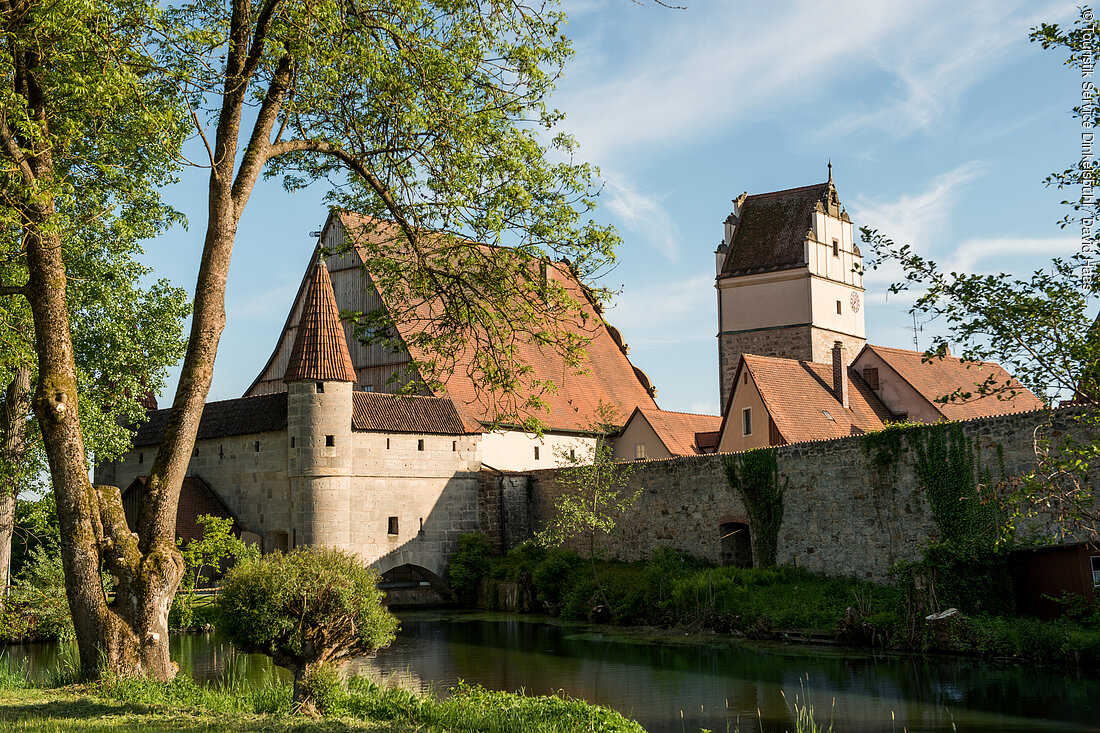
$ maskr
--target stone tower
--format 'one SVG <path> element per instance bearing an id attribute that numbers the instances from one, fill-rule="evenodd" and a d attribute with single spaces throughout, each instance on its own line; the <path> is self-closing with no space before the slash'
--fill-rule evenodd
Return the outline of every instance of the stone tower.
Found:
<path id="1" fill-rule="evenodd" d="M 861 254 L 853 239 L 852 222 L 838 200 L 830 165 L 828 182 L 758 195 L 743 194 L 734 201 L 734 209 L 725 222 L 725 235 L 716 252 L 716 286 L 718 293 L 718 328 L 721 407 L 724 412 L 741 352 L 830 364 L 833 345 L 839 340 L 851 362 L 865 343 Z"/>
<path id="2" fill-rule="evenodd" d="M 287 388 L 288 476 L 290 480 L 293 545 L 320 545 L 350 548 L 351 480 L 353 455 L 352 444 L 352 391 L 355 375 L 327 268 L 322 261 L 314 266 L 284 378 Z"/>

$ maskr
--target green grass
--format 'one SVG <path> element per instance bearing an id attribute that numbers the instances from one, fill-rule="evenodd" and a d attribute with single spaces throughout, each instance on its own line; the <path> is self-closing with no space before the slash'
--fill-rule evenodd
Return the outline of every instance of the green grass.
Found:
<path id="1" fill-rule="evenodd" d="M 377 731 L 381 733 L 530 733 L 645 733 L 641 726 L 613 711 L 578 700 L 488 691 L 478 687 L 461 686 L 442 702 L 398 688 L 383 687 L 362 678 L 352 678 L 336 697 L 326 719 L 311 719 L 291 714 L 290 686 L 274 682 L 251 689 L 240 685 L 201 687 L 184 675 L 167 684 L 135 679 L 49 689 L 30 687 L 15 675 L 0 676 L 0 729 L 32 732 L 88 731 L 157 733 L 161 731 L 318 731 Z"/>

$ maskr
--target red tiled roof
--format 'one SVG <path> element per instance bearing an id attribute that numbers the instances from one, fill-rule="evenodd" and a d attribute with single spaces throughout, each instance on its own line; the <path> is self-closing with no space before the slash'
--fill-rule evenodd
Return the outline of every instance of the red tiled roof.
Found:
<path id="1" fill-rule="evenodd" d="M 446 398 L 401 395 L 381 393 L 354 392 L 352 424 L 354 430 L 458 435 L 481 431 L 477 428 L 468 429 L 451 400 Z"/>
<path id="2" fill-rule="evenodd" d="M 797 267 L 805 263 L 804 245 L 807 232 L 811 229 L 813 212 L 817 203 L 824 200 L 831 185 L 827 182 L 803 187 L 747 196 L 742 205 L 732 240 L 724 262 L 721 277 L 758 272 L 774 271 Z"/>
<path id="3" fill-rule="evenodd" d="M 578 368 L 569 365 L 563 355 L 552 347 L 538 344 L 529 334 L 517 333 L 511 345 L 517 361 L 530 369 L 521 378 L 530 393 L 538 395 L 548 406 L 548 412 L 536 414 L 548 429 L 585 431 L 597 421 L 597 408 L 601 402 L 615 406 L 623 422 L 635 408 L 659 409 L 648 389 L 648 378 L 630 362 L 611 334 L 610 328 L 596 311 L 584 289 L 562 264 L 549 261 L 546 277 L 563 286 L 568 295 L 579 304 L 584 316 L 572 325 L 572 331 L 589 341 L 585 347 L 586 356 Z M 453 355 L 453 369 L 444 378 L 444 395 L 451 398 L 467 423 L 493 423 L 507 398 L 484 391 L 476 373 L 470 374 L 474 346 L 470 345 L 463 351 Z M 438 299 L 424 299 L 401 309 L 408 319 L 394 317 L 398 331 L 415 361 L 428 362 L 433 356 L 408 342 L 411 336 L 424 330 L 440 310 Z M 384 243 L 394 251 L 399 251 L 402 240 L 394 224 L 343 212 L 339 218 L 348 232 L 357 230 L 374 244 Z M 509 250 L 476 244 L 488 258 Z M 356 247 L 360 257 L 366 262 L 365 249 Z M 546 389 L 545 382 L 552 382 L 557 389 Z M 379 288 L 384 303 L 388 295 Z M 420 246 L 430 246 L 430 242 L 422 240 Z"/>
<path id="4" fill-rule="evenodd" d="M 747 368 L 778 431 L 788 443 L 802 442 L 842 437 L 880 430 L 892 415 L 865 383 L 849 371 L 849 409 L 844 409 L 832 389 L 832 365 L 744 354 L 739 370 Z"/>
<path id="5" fill-rule="evenodd" d="M 875 353 L 933 405 L 947 420 L 960 420 L 1041 409 L 1045 404 L 1015 379 L 1001 366 L 993 362 L 967 363 L 958 358 L 949 356 L 924 363 L 923 352 L 867 344 L 865 348 Z M 1011 399 L 1002 399 L 995 395 L 977 397 L 977 386 L 992 376 L 996 385 L 1009 384 L 1018 391 Z M 934 401 L 961 389 L 974 392 L 975 398 L 943 404 Z"/>
<path id="6" fill-rule="evenodd" d="M 714 432 L 721 426 L 722 417 L 718 416 L 668 411 L 642 409 L 637 410 L 645 418 L 669 451 L 675 456 L 695 455 L 702 453 L 701 447 L 696 441 L 696 434 Z"/>
<path id="7" fill-rule="evenodd" d="M 285 430 L 287 425 L 287 393 L 278 393 L 207 403 L 204 407 L 197 435 L 197 440 L 265 432 Z M 159 445 L 171 410 L 166 408 L 148 414 L 148 420 L 139 426 L 132 442 L 133 447 Z"/>
<path id="8" fill-rule="evenodd" d="M 355 383 L 356 379 L 327 268 L 319 263 L 313 266 L 313 273 L 283 381 L 314 380 L 329 380 Z"/>
<path id="9" fill-rule="evenodd" d="M 235 533 L 239 536 L 241 528 L 232 514 L 204 480 L 198 477 L 190 476 L 184 478 L 177 508 L 176 536 L 186 541 L 202 539 L 202 529 L 197 520 L 199 516 L 207 515 L 234 520 L 233 527 Z M 134 509 L 140 505 L 141 495 L 145 488 L 146 476 L 138 476 L 123 493 L 123 504 L 126 509 L 127 521 L 131 528 L 136 528 L 136 513 Z M 135 497 L 132 492 L 138 492 Z"/>
<path id="10" fill-rule="evenodd" d="M 720 435 L 720 430 L 705 432 L 697 432 L 695 435 L 695 443 L 703 453 L 713 453 L 716 449 L 719 443 Z"/>

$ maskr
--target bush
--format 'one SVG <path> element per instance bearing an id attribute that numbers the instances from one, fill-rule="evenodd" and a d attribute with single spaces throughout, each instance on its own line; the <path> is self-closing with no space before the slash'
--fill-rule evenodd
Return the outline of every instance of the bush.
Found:
<path id="1" fill-rule="evenodd" d="M 0 634 L 6 641 L 19 641 L 46 640 L 67 641 L 74 638 L 75 633 L 65 590 L 64 573 L 60 554 L 48 552 L 46 546 L 38 545 L 33 548 L 12 585 L 11 594 L 5 606 Z"/>
<path id="2" fill-rule="evenodd" d="M 288 554 L 275 553 L 243 562 L 226 574 L 218 604 L 218 630 L 241 651 L 268 654 L 277 665 L 288 668 L 294 675 L 294 702 L 309 710 L 314 704 L 305 680 L 323 664 L 341 665 L 354 657 L 369 654 L 392 641 L 398 622 L 381 604 L 383 594 L 377 587 L 378 574 L 352 553 L 332 548 L 298 548 Z"/>
<path id="3" fill-rule="evenodd" d="M 487 536 L 483 533 L 472 533 L 461 535 L 457 547 L 449 559 L 447 574 L 448 583 L 461 601 L 469 603 L 475 599 L 479 582 L 488 576 L 492 563 L 491 550 Z"/>

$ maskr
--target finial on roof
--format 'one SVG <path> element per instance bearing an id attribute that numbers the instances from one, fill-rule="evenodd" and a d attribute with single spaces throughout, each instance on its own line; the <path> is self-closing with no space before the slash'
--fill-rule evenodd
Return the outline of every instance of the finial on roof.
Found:
<path id="1" fill-rule="evenodd" d="M 828 162 L 828 181 L 831 185 L 833 183 L 832 170 L 831 157 Z"/>
<path id="2" fill-rule="evenodd" d="M 322 260 L 318 258 L 310 277 L 310 282 L 283 381 L 320 380 L 355 382 L 355 374 L 327 268 Z"/>

